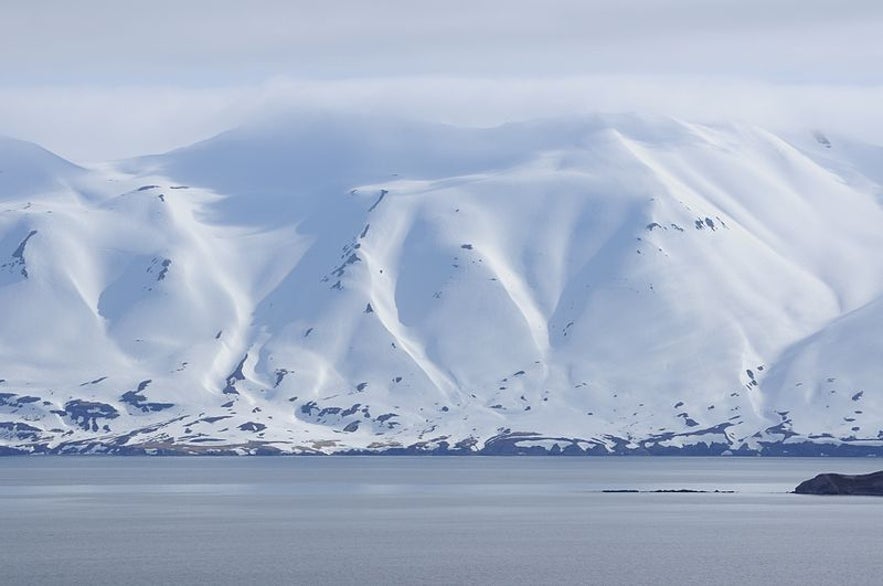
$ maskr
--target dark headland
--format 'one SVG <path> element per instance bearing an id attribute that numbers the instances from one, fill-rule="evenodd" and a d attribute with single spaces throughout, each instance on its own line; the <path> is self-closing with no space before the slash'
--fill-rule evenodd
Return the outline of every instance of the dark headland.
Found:
<path id="1" fill-rule="evenodd" d="M 824 473 L 798 484 L 794 492 L 800 494 L 833 495 L 852 495 L 883 496 L 883 471 L 860 475 L 848 475 L 832 473 Z"/>

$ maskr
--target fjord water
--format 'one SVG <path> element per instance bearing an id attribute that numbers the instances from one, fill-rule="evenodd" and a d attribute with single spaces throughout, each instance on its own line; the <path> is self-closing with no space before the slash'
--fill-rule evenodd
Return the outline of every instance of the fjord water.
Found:
<path id="1" fill-rule="evenodd" d="M 0 582 L 7 584 L 221 584 L 244 583 L 315 584 L 811 584 L 874 584 L 883 573 L 883 531 L 880 524 L 883 500 L 870 497 L 818 497 L 787 494 L 802 480 L 824 471 L 863 473 L 881 468 L 875 459 L 680 458 L 325 457 L 307 458 L 198 458 L 25 457 L 0 459 Z M 610 489 L 680 489 L 736 491 L 729 493 L 603 493 Z"/>

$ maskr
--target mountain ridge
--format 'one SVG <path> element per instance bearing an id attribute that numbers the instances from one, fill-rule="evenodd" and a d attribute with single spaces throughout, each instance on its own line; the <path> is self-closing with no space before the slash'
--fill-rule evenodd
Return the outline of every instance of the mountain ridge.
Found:
<path id="1" fill-rule="evenodd" d="M 881 321 L 883 224 L 879 184 L 865 168 L 874 147 L 855 147 L 816 133 L 787 139 L 758 128 L 738 125 L 712 126 L 632 115 L 534 121 L 485 130 L 351 117 L 288 119 L 235 130 L 184 149 L 75 173 L 48 163 L 46 177 L 63 176 L 28 191 L 0 180 L 0 258 L 0 317 L 6 325 L 0 348 L 0 445 L 13 452 L 208 453 L 411 453 L 879 453 L 883 447 L 878 366 L 872 358 Z"/>

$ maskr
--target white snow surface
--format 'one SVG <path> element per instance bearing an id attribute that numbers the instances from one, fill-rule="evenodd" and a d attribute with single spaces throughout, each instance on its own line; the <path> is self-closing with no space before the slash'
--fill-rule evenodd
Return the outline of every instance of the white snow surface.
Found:
<path id="1" fill-rule="evenodd" d="M 396 450 L 503 453 L 539 449 L 616 453 L 701 448 L 710 453 L 770 450 L 770 446 L 883 447 L 883 190 L 880 185 L 883 149 L 809 132 L 787 138 L 742 125 L 711 126 L 633 114 L 547 120 L 478 129 L 333 115 L 271 119 L 159 156 L 81 168 L 28 143 L 0 138 L 0 452 L 319 453 Z"/>

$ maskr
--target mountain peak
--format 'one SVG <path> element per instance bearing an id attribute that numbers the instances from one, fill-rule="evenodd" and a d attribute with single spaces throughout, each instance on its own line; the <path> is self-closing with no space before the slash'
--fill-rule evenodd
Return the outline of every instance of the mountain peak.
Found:
<path id="1" fill-rule="evenodd" d="M 33 143 L 0 135 L 0 195 L 3 199 L 15 195 L 34 193 L 47 189 L 56 182 L 64 180 L 82 172 L 82 168 Z"/>

